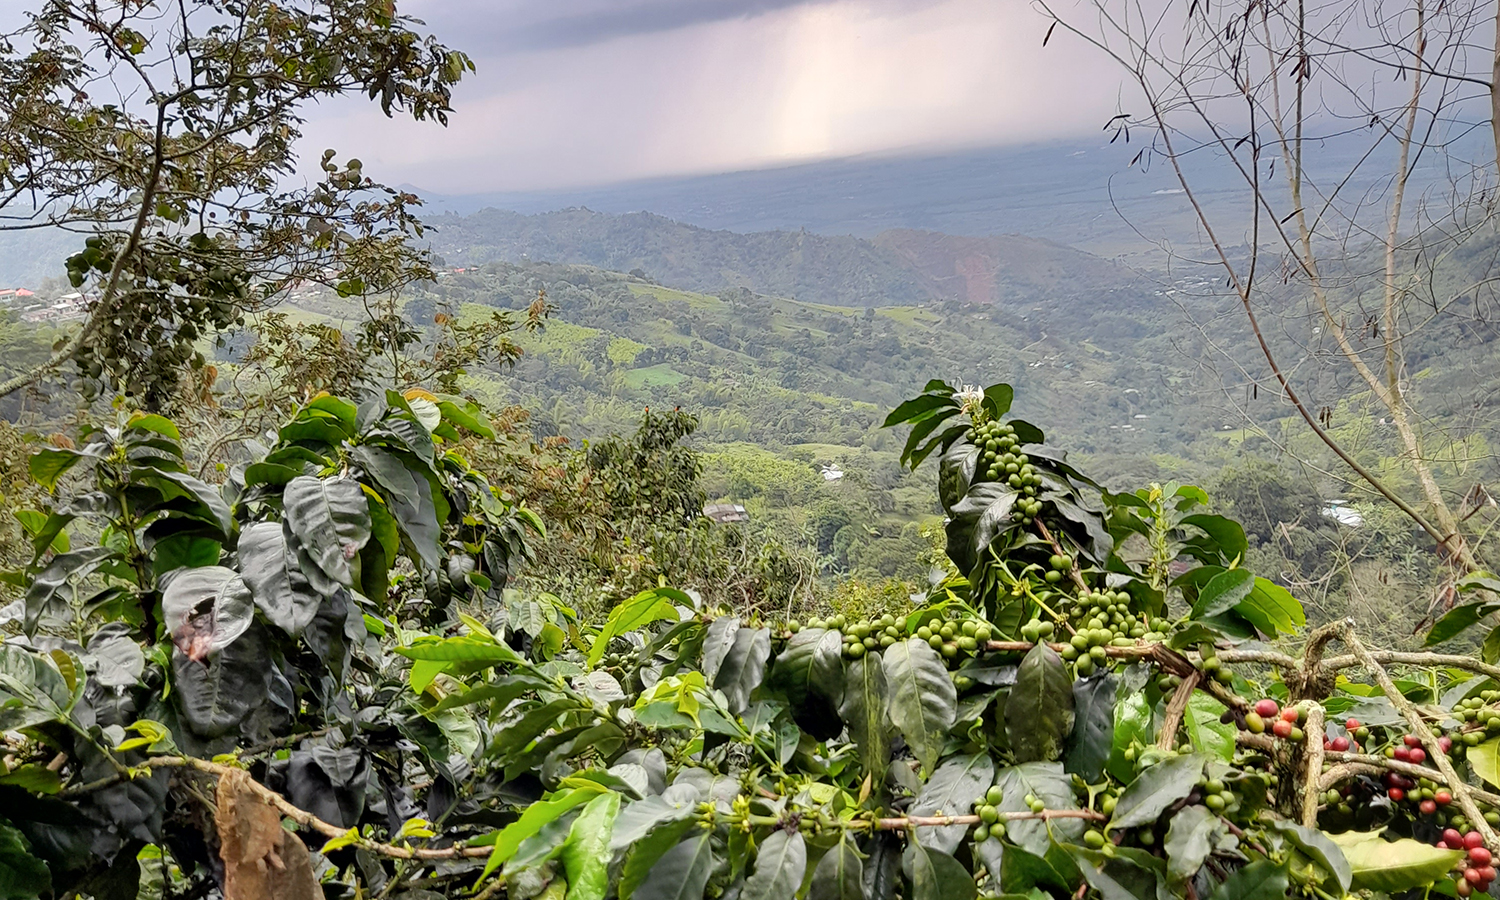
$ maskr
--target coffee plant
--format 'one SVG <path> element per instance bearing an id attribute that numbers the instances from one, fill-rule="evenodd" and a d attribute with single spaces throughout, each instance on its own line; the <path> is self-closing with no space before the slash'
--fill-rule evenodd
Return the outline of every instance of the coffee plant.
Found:
<path id="1" fill-rule="evenodd" d="M 1244 569 L 1245 533 L 1191 486 L 1164 485 L 1118 495 L 1101 488 L 1010 412 L 1010 388 L 962 389 L 935 381 L 886 421 L 911 427 L 905 461 L 936 455 L 953 575 L 934 585 L 911 612 L 764 622 L 664 585 L 621 600 L 600 623 L 587 623 L 554 598 L 505 588 L 542 526 L 455 451 L 492 435 L 479 409 L 418 390 L 352 402 L 319 395 L 216 487 L 188 475 L 175 426 L 160 416 L 133 414 L 33 457 L 32 474 L 55 498 L 49 510 L 21 511 L 36 559 L 8 577 L 25 595 L 11 610 L 21 632 L 0 646 L 0 897 L 428 898 L 934 900 L 1016 896 L 1127 900 L 1487 893 L 1494 879 L 1500 779 L 1500 671 L 1489 639 L 1481 656 L 1369 649 L 1346 621 L 1311 628 L 1288 591 Z M 1430 643 L 1448 640 L 1497 610 L 1483 599 L 1456 607 L 1432 628 Z M 1482 598 L 1494 579 L 1473 575 L 1466 587 Z"/>

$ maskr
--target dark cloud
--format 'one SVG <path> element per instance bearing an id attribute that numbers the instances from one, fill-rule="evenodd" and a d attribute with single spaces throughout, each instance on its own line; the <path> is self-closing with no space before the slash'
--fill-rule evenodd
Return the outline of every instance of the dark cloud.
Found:
<path id="1" fill-rule="evenodd" d="M 589 46 L 616 38 L 670 31 L 695 25 L 752 18 L 795 7 L 829 5 L 837 0 L 556 0 L 546 3 L 523 0 L 439 0 L 431 5 L 424 4 L 418 15 L 442 33 L 466 35 L 465 50 L 476 56 Z M 882 0 L 874 5 L 908 10 L 928 5 L 938 0 Z"/>

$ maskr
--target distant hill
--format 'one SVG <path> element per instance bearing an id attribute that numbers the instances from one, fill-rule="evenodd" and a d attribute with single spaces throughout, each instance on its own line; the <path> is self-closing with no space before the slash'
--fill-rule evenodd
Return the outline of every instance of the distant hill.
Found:
<path id="1" fill-rule="evenodd" d="M 532 215 L 489 209 L 466 217 L 450 215 L 434 219 L 433 247 L 452 265 L 477 265 L 494 261 L 513 263 L 532 261 L 587 265 L 617 271 L 639 270 L 668 286 L 709 293 L 737 288 L 814 303 L 842 306 L 905 306 L 956 299 L 985 305 L 1085 300 L 1120 291 L 1139 292 L 1139 278 L 1130 269 L 1049 240 L 1011 235 L 974 238 L 911 230 L 889 230 L 869 240 L 848 236 L 819 235 L 802 230 L 741 233 L 696 227 L 651 213 L 607 214 L 578 208 Z"/>
<path id="2" fill-rule="evenodd" d="M 978 237 L 958 236 L 929 231 L 898 229 L 880 233 L 871 243 L 896 255 L 922 276 L 931 295 L 936 299 L 956 298 L 971 303 L 1005 305 L 1051 294 L 1073 299 L 1138 288 L 1138 277 L 1127 267 L 1049 240 L 1017 235 Z"/>

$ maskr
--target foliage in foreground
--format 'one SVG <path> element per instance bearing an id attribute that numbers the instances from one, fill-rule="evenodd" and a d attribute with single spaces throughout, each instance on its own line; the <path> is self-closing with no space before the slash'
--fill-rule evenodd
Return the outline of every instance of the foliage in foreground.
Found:
<path id="1" fill-rule="evenodd" d="M 1500 667 L 1466 656 L 1368 651 L 1345 622 L 1306 632 L 1301 606 L 1284 589 L 1243 569 L 1244 531 L 1185 485 L 1111 495 L 1049 448 L 1034 424 L 1008 420 L 1009 387 L 959 391 L 936 381 L 887 421 L 912 426 L 907 459 L 937 455 L 950 558 L 960 568 L 908 616 L 767 623 L 704 607 L 694 596 L 665 587 L 640 592 L 591 625 L 557 602 L 504 590 L 541 522 L 508 503 L 453 447 L 491 432 L 473 406 L 417 390 L 354 403 L 323 395 L 310 402 L 220 488 L 187 475 L 175 426 L 162 417 L 134 415 L 32 459 L 32 474 L 58 497 L 49 511 L 24 514 L 37 559 L 21 573 L 23 636 L 0 645 L 0 897 L 265 896 L 595 898 L 787 897 L 946 900 L 984 895 L 1237 898 L 1431 890 L 1468 896 L 1489 886 L 1500 797 L 1482 787 L 1500 781 Z M 1462 605 L 1435 627 L 1433 641 L 1453 636 L 1492 610 Z M 1302 644 L 1298 658 L 1259 643 Z"/>

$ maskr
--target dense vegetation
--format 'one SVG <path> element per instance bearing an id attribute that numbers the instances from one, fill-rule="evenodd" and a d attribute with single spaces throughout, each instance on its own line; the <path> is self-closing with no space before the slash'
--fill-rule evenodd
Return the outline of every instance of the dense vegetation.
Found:
<path id="1" fill-rule="evenodd" d="M 1500 798 L 1483 787 L 1500 779 L 1495 635 L 1480 657 L 1371 651 L 1347 620 L 1306 632 L 1302 607 L 1286 590 L 1244 568 L 1245 532 L 1191 486 L 1107 492 L 1046 443 L 1037 425 L 1009 417 L 1010 387 L 959 390 L 935 381 L 886 420 L 912 426 L 903 459 L 934 458 L 952 568 L 909 612 L 794 620 L 728 608 L 669 587 L 649 587 L 592 620 L 557 602 L 506 589 L 545 527 L 476 469 L 469 451 L 498 437 L 477 406 L 424 391 L 373 394 L 357 404 L 322 394 L 300 408 L 264 447 L 212 487 L 189 473 L 178 427 L 160 415 L 131 413 L 31 456 L 30 472 L 54 499 L 24 517 L 36 558 L 15 575 L 25 638 L 0 645 L 6 757 L 0 781 L 0 896 L 331 896 L 680 897 L 943 898 L 990 895 L 1225 898 L 1437 890 L 1466 896 L 1489 888 Z M 599 464 L 643 471 L 665 527 L 696 504 L 671 420 L 646 423 L 654 437 L 601 450 Z M 1428 642 L 1453 639 L 1493 608 L 1461 604 L 1437 624 Z M 1500 587 L 1483 575 L 1465 586 Z"/>

